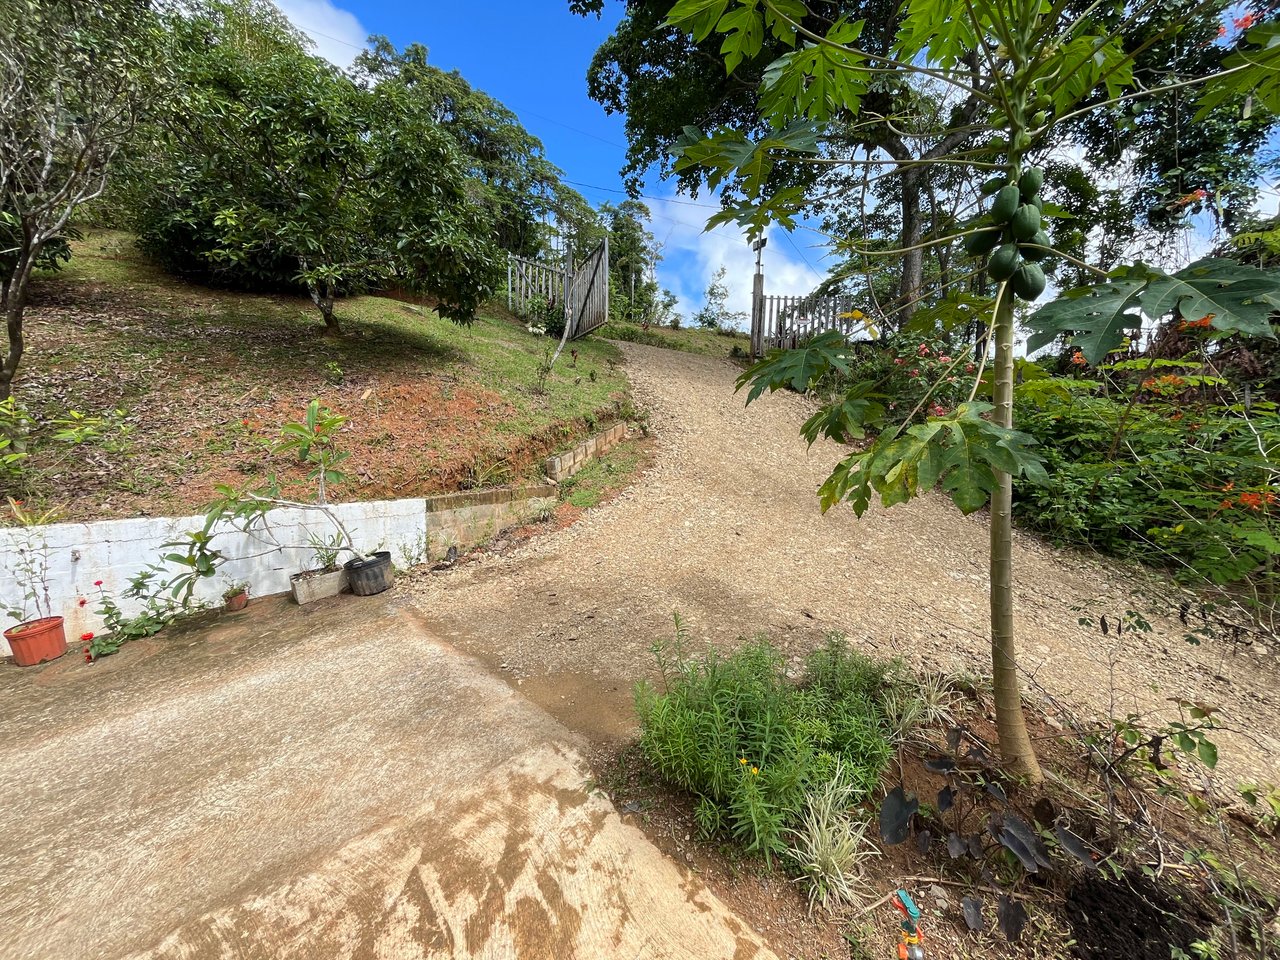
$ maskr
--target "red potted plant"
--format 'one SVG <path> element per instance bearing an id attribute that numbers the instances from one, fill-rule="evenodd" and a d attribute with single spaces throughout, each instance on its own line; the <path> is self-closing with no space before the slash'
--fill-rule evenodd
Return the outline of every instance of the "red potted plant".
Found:
<path id="1" fill-rule="evenodd" d="M 249 598 L 249 584 L 244 581 L 232 581 L 222 595 L 226 609 L 230 612 L 237 612 L 243 610 L 247 605 Z"/>
<path id="2" fill-rule="evenodd" d="M 36 514 L 24 510 L 20 502 L 10 498 L 9 503 L 13 516 L 24 529 L 25 537 L 18 549 L 14 569 L 23 593 L 21 606 L 7 609 L 8 616 L 18 621 L 17 625 L 5 630 L 3 634 L 11 649 L 15 663 L 20 666 L 29 666 L 55 659 L 63 655 L 67 649 L 63 617 L 53 615 L 48 583 L 49 555 L 47 541 L 38 527 L 53 520 L 54 511 Z"/>

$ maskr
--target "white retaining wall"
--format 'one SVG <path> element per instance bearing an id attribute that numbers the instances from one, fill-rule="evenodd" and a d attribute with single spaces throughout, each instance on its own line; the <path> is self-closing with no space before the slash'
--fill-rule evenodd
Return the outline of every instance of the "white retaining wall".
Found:
<path id="1" fill-rule="evenodd" d="M 94 583 L 100 579 L 127 615 L 137 612 L 143 604 L 121 596 L 132 578 L 163 557 L 162 545 L 203 527 L 203 516 L 148 518 L 55 524 L 25 530 L 21 528 L 0 528 L 0 609 L 21 607 L 25 586 L 19 582 L 18 553 L 30 536 L 47 544 L 49 592 L 53 614 L 65 616 L 68 642 L 74 644 L 83 632 L 100 630 L 102 623 L 95 613 L 99 593 Z M 408 566 L 441 554 L 448 545 L 470 546 L 554 504 L 554 489 L 533 488 L 468 497 L 413 499 L 338 504 L 332 507 L 362 551 L 389 550 L 396 566 Z M 301 547 L 279 549 L 229 527 L 219 531 L 212 545 L 227 558 L 214 577 L 198 580 L 193 599 L 219 605 L 223 591 L 232 580 L 248 581 L 252 597 L 288 592 L 291 574 L 313 566 L 313 552 L 306 546 L 308 530 L 329 538 L 335 530 L 322 513 L 314 510 L 280 509 L 269 512 L 270 522 L 278 542 Z M 0 638 L 0 656 L 9 656 L 9 646 Z M 5 629 L 17 622 L 5 617 Z M 479 505 L 466 501 L 478 499 L 487 502 Z"/>

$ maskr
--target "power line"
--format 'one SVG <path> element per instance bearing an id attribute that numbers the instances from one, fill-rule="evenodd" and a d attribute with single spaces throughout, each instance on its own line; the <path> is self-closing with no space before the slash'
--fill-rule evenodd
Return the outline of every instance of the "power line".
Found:
<path id="1" fill-rule="evenodd" d="M 688 200 L 683 200 L 676 198 L 666 198 L 640 194 L 636 194 L 635 196 L 657 202 L 678 204 L 716 210 L 722 209 L 721 205 L 706 204 Z M 578 186 L 607 192 L 631 195 L 626 190 L 617 188 L 609 188 L 570 180 L 566 178 L 563 182 Z"/>

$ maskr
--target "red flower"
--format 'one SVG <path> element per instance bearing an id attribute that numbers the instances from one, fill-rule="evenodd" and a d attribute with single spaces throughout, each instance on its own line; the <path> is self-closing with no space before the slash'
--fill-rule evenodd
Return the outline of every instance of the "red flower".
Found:
<path id="1" fill-rule="evenodd" d="M 250 421 L 246 418 L 242 420 L 242 425 L 246 427 L 250 426 Z"/>
<path id="2" fill-rule="evenodd" d="M 912 369 L 910 372 L 910 376 L 914 378 L 919 376 L 919 369 Z"/>
<path id="3" fill-rule="evenodd" d="M 80 639 L 85 642 L 90 641 L 94 638 L 94 632 L 86 632 L 81 635 Z"/>
<path id="4" fill-rule="evenodd" d="M 1220 25 L 1218 33 L 1218 37 L 1221 38 L 1225 37 L 1227 34 L 1227 29 L 1224 25 Z"/>
<path id="5" fill-rule="evenodd" d="M 976 364 L 970 362 L 965 365 L 965 373 L 971 373 L 975 372 L 976 368 Z"/>
<path id="6" fill-rule="evenodd" d="M 895 365 L 902 365 L 905 363 L 905 359 L 901 357 L 897 357 L 893 361 Z"/>
<path id="7" fill-rule="evenodd" d="M 98 580 L 94 582 L 94 587 L 99 587 L 103 586 L 104 581 L 100 580 Z"/>
<path id="8" fill-rule="evenodd" d="M 1252 27 L 1255 22 L 1255 17 L 1253 13 L 1247 13 L 1242 17 L 1233 21 L 1235 27 L 1239 30 L 1246 30 Z"/>
<path id="9" fill-rule="evenodd" d="M 84 657 L 86 663 L 92 663 L 93 659 L 92 655 L 86 651 L 85 654 L 85 659 Z"/>
<path id="10" fill-rule="evenodd" d="M 78 602 L 78 606 L 82 607 L 86 606 L 88 602 L 86 598 L 80 598 Z"/>

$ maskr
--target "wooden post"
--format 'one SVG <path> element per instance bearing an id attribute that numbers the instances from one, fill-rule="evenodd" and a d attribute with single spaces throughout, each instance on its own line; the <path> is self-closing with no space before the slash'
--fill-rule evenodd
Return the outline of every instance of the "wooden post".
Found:
<path id="1" fill-rule="evenodd" d="M 512 266 L 511 255 L 509 253 L 507 267 L 507 308 L 510 313 L 512 310 Z"/>

